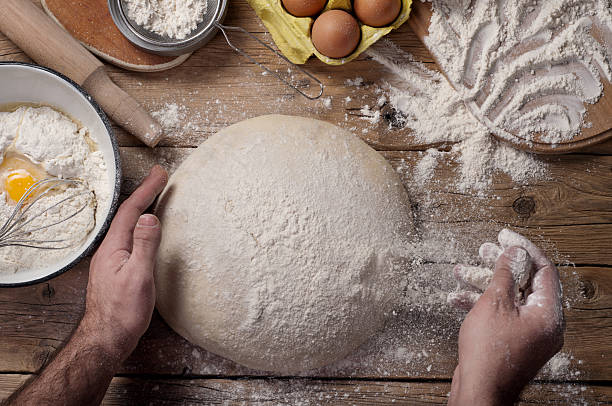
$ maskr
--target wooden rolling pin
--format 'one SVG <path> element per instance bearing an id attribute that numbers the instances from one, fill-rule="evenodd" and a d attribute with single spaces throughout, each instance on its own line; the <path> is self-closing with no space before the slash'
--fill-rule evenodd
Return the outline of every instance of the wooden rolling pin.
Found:
<path id="1" fill-rule="evenodd" d="M 162 128 L 139 103 L 111 81 L 104 69 L 103 64 L 50 18 L 30 0 L 0 0 L 0 30 L 38 64 L 49 67 L 69 77 L 84 88 L 101 106 L 110 117 L 118 124 L 150 147 L 155 147 L 162 137 Z"/>

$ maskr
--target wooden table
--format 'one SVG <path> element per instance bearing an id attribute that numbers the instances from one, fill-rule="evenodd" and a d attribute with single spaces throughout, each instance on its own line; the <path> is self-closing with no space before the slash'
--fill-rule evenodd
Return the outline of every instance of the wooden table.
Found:
<path id="1" fill-rule="evenodd" d="M 448 156 L 437 174 L 438 184 L 431 190 L 441 204 L 423 207 L 415 204 L 418 224 L 438 225 L 473 236 L 473 249 L 507 225 L 550 247 L 549 252 L 558 262 L 571 261 L 576 265 L 560 264 L 565 292 L 571 303 L 566 311 L 567 327 L 564 352 L 572 355 L 571 373 L 559 379 L 542 376 L 521 395 L 523 404 L 612 403 L 612 183 L 612 142 L 581 153 L 548 158 L 552 179 L 525 186 L 514 185 L 506 176 L 496 176 L 490 197 L 455 193 L 445 185 L 453 174 L 452 156 Z M 437 343 L 435 354 L 415 354 L 425 337 L 395 341 L 375 340 L 338 365 L 299 377 L 275 377 L 246 369 L 191 345 L 176 334 L 155 314 L 150 328 L 136 350 L 113 381 L 105 400 L 106 404 L 230 404 L 285 405 L 314 404 L 368 405 L 397 404 L 445 404 L 456 359 L 456 337 L 459 321 L 450 327 L 453 331 Z M 268 113 L 294 114 L 319 118 L 349 128 L 376 148 L 399 169 L 409 188 L 410 167 L 420 152 L 430 146 L 416 144 L 408 132 L 389 128 L 390 114 L 376 127 L 359 118 L 362 105 L 376 103 L 375 86 L 392 77 L 366 55 L 343 67 L 329 67 L 313 59 L 306 66 L 326 83 L 326 97 L 332 96 L 331 110 L 320 101 L 310 102 L 291 91 L 232 51 L 219 36 L 176 69 L 163 73 L 139 74 L 107 67 L 114 81 L 153 111 L 172 101 L 186 107 L 186 114 L 195 124 L 184 133 L 171 135 L 155 150 L 147 149 L 119 128 L 114 128 L 120 143 L 124 172 L 124 196 L 131 192 L 152 164 L 160 163 L 172 171 L 198 145 L 217 130 L 242 119 Z M 44 365 L 75 328 L 83 309 L 89 261 L 85 261 L 72 270 L 48 282 L 24 288 L 0 289 L 0 399 L 4 398 Z M 264 28 L 244 0 L 231 1 L 227 24 L 238 25 L 269 40 Z M 388 38 L 427 64 L 433 64 L 431 57 L 406 25 Z M 0 61 L 28 61 L 27 57 L 7 39 L 0 35 Z M 237 43 L 269 65 L 278 66 L 277 61 L 253 40 L 238 37 Z M 346 86 L 346 79 L 364 78 L 362 86 Z M 413 358 L 389 355 L 400 352 Z"/>

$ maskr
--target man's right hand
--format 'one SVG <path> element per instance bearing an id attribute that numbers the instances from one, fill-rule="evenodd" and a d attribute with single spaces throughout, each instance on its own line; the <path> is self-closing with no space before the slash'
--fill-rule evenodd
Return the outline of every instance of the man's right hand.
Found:
<path id="1" fill-rule="evenodd" d="M 484 293 L 478 298 L 478 294 L 465 292 L 451 296 L 450 301 L 464 307 L 469 307 L 473 299 L 477 300 L 461 326 L 459 338 L 459 363 L 454 374 L 449 405 L 512 405 L 522 389 L 563 345 L 564 323 L 558 270 L 539 248 L 525 238 L 509 230 L 502 230 L 499 235 L 500 248 L 492 243 L 481 246 L 481 256 L 495 261 L 495 271 Z M 474 268 L 458 266 L 454 273 L 463 284 L 476 288 L 487 278 L 473 277 L 487 272 L 468 272 Z M 517 300 L 517 275 L 524 270 L 533 275 L 531 288 L 527 290 L 524 302 Z"/>

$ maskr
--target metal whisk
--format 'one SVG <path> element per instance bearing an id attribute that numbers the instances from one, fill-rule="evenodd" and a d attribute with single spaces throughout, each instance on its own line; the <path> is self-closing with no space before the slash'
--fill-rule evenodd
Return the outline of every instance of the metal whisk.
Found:
<path id="1" fill-rule="evenodd" d="M 17 246 L 50 250 L 55 250 L 69 248 L 79 239 L 71 242 L 67 239 L 43 240 L 36 238 L 36 233 L 49 228 L 65 223 L 79 214 L 88 206 L 95 195 L 81 180 L 50 178 L 36 182 L 27 189 L 14 208 L 9 217 L 0 229 L 0 247 Z M 91 195 L 81 206 L 49 224 L 32 224 L 32 222 L 49 212 L 79 197 L 87 194 Z M 60 200 L 46 207 L 44 205 L 44 197 L 68 187 L 70 191 Z"/>

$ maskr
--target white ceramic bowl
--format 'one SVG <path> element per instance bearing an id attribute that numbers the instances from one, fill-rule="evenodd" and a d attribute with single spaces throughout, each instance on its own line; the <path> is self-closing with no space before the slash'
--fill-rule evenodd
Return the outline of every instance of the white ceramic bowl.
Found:
<path id="1" fill-rule="evenodd" d="M 113 198 L 108 200 L 107 207 L 98 207 L 102 214 L 96 217 L 105 221 L 97 221 L 96 226 L 81 247 L 55 265 L 13 273 L 0 272 L 0 287 L 21 286 L 45 281 L 66 271 L 75 265 L 91 252 L 107 231 L 117 207 L 121 183 L 121 171 L 119 150 L 108 119 L 102 110 L 82 88 L 61 74 L 46 68 L 34 65 L 14 62 L 0 62 L 0 105 L 11 103 L 38 103 L 55 107 L 81 122 L 88 129 L 93 140 L 98 144 L 99 150 L 103 153 L 107 168 L 109 181 L 107 193 Z M 37 256 L 37 250 L 33 249 L 32 254 Z M 1 218 L 0 223 L 5 221 Z"/>

